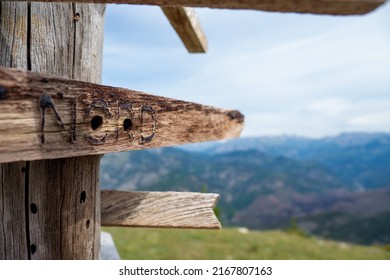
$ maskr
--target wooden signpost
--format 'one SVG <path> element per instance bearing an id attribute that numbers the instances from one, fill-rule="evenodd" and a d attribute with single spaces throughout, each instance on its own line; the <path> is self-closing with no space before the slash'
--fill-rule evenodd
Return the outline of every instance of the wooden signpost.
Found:
<path id="1" fill-rule="evenodd" d="M 65 158 L 66 150 L 64 150 L 64 158 L 32 161 L 19 161 L 0 164 L 0 259 L 98 259 L 100 252 L 100 190 L 98 182 L 100 155 Z M 0 1 L 0 66 L 32 71 L 82 81 L 100 83 L 102 54 L 104 5 L 96 4 L 46 3 L 14 2 Z M 9 132 L 1 129 L 0 143 Z M 15 107 L 25 108 L 24 102 L 20 101 Z M 2 85 L 3 98 L 9 91 Z M 48 119 L 51 119 L 51 110 L 47 109 Z M 4 154 L 0 152 L 0 158 L 5 158 Z M 10 147 L 17 143 L 9 143 Z"/>
<path id="2" fill-rule="evenodd" d="M 217 194 L 99 191 L 99 162 L 101 154 L 129 150 L 135 150 L 238 137 L 243 127 L 244 117 L 239 111 L 225 110 L 183 101 L 160 97 L 125 89 L 99 85 L 101 77 L 104 3 L 119 3 L 159 5 L 190 52 L 206 52 L 207 41 L 194 12 L 190 7 L 202 7 L 344 15 L 367 13 L 382 4 L 383 0 L 306 0 L 302 1 L 282 0 L 202 1 L 184 0 L 81 0 L 53 0 L 49 3 L 17 1 L 10 2 L 0 0 L 0 259 L 98 259 L 100 250 L 100 225 L 118 226 L 200 228 L 221 228 L 212 210 L 218 198 Z"/>

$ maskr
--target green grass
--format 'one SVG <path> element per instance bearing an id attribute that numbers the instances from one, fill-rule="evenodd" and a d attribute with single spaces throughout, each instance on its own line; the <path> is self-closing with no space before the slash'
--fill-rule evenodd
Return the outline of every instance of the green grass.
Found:
<path id="1" fill-rule="evenodd" d="M 136 259 L 140 260 L 167 259 L 217 260 L 234 259 L 307 259 L 381 259 L 390 260 L 390 251 L 378 246 L 362 246 L 325 240 L 312 237 L 307 237 L 296 234 L 277 231 L 252 231 L 246 234 L 240 233 L 236 228 L 230 228 L 219 230 L 152 229 L 120 228 L 103 228 L 112 234 L 121 258 L 125 260 Z"/>

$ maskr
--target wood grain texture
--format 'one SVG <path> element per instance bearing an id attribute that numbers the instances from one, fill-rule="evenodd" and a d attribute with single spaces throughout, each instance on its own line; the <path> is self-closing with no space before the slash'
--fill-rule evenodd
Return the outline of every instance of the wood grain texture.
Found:
<path id="1" fill-rule="evenodd" d="M 238 137 L 243 127 L 244 117 L 238 111 L 224 110 L 188 102 L 150 95 L 130 90 L 41 75 L 37 73 L 0 68 L 0 86 L 3 90 L 3 97 L 0 101 L 0 162 L 23 160 L 45 159 L 98 154 L 130 150 L 135 150 Z"/>
<path id="2" fill-rule="evenodd" d="M 213 8 L 236 9 L 244 9 L 259 10 L 273 12 L 289 12 L 304 13 L 319 14 L 342 15 L 352 15 L 365 14 L 375 9 L 382 4 L 385 3 L 385 0 L 212 0 L 214 1 L 206 0 L 34 0 L 34 1 L 57 2 L 75 2 L 106 3 L 129 4 L 152 5 L 164 6 L 165 5 L 176 5 L 190 7 L 206 7 Z M 17 0 L 21 2 L 26 0 Z"/>
<path id="3" fill-rule="evenodd" d="M 10 163 L 0 164 L 0 260 L 9 259 L 28 259 L 28 254 L 29 248 L 27 239 L 28 235 L 25 209 L 26 203 L 25 182 L 26 162 L 14 162 Z M 27 3 L 0 2 L 0 66 L 9 67 L 14 67 L 22 69 L 27 69 L 27 13 Z M 0 139 L 4 136 L 0 133 Z"/>
<path id="4" fill-rule="evenodd" d="M 25 180 L 26 164 L 23 162 L 16 162 L 14 163 L 0 164 L 0 260 L 9 259 L 19 259 L 24 260 L 28 259 L 28 234 L 26 230 L 26 219 L 25 208 L 26 204 L 25 199 Z"/>
<path id="5" fill-rule="evenodd" d="M 100 156 L 87 156 L 85 157 L 75 157 L 66 159 L 44 160 L 30 162 L 29 172 L 30 176 L 29 181 L 30 188 L 28 193 L 29 207 L 30 247 L 34 246 L 35 252 L 31 254 L 31 259 L 97 259 L 99 255 L 100 233 L 100 194 L 98 187 L 98 181 Z"/>
<path id="6" fill-rule="evenodd" d="M 4 2 L 0 2 L 0 55 L 0 66 L 18 68 L 27 70 L 27 51 L 28 53 L 27 44 L 28 34 L 27 30 L 28 16 L 28 7 L 27 3 Z"/>
<path id="7" fill-rule="evenodd" d="M 31 5 L 30 28 L 32 31 L 29 37 L 29 57 L 31 66 L 28 70 L 55 75 L 61 77 L 97 83 L 101 83 L 102 63 L 102 54 L 103 30 L 105 5 L 78 4 L 64 3 L 66 4 L 32 3 Z"/>
<path id="8" fill-rule="evenodd" d="M 135 192 L 113 191 L 105 190 L 101 192 L 101 220 L 103 226 L 153 227 L 174 228 L 192 228 L 219 229 L 221 226 L 213 211 L 219 197 L 219 194 L 192 193 L 190 192 Z"/>
<path id="9" fill-rule="evenodd" d="M 19 162 L 0 164 L 0 209 L 0 259 L 98 259 L 100 242 L 100 191 L 98 183 L 99 165 L 99 156 L 82 157 L 28 162 Z M 0 66 L 31 70 L 54 74 L 58 76 L 100 83 L 102 41 L 103 37 L 103 17 L 105 5 L 79 4 L 0 2 Z M 7 93 L 0 89 L 0 103 Z M 0 132 L 0 140 L 5 133 Z"/>
<path id="10" fill-rule="evenodd" d="M 187 49 L 191 53 L 203 53 L 207 52 L 208 46 L 207 39 L 205 34 L 197 17 L 195 10 L 191 8 L 180 6 L 162 6 L 161 8 L 164 13 Z"/>

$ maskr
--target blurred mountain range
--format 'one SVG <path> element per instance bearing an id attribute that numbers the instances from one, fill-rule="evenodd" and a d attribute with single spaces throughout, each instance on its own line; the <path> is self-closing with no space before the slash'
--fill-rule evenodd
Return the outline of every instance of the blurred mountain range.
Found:
<path id="1" fill-rule="evenodd" d="M 383 243 L 390 243 L 390 134 L 381 133 L 375 134 L 349 133 L 333 137 L 314 139 L 287 136 L 246 138 L 220 142 L 187 145 L 176 148 L 165 148 L 124 153 L 110 154 L 103 157 L 101 167 L 101 188 L 126 190 L 218 192 L 221 196 L 218 206 L 223 225 L 233 225 L 261 229 L 289 228 L 293 224 L 309 234 L 314 234 L 328 238 L 364 244 Z"/>

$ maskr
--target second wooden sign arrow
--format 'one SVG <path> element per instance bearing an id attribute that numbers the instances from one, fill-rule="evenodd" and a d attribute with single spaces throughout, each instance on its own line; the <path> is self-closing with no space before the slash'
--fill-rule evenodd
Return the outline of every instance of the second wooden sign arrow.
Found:
<path id="1" fill-rule="evenodd" d="M 244 119 L 243 115 L 237 111 L 224 110 L 198 104 L 151 95 L 126 89 L 105 86 L 6 68 L 0 68 L 0 163 L 24 160 L 46 159 L 98 154 L 131 150 L 135 150 L 238 137 L 243 127 Z"/>

